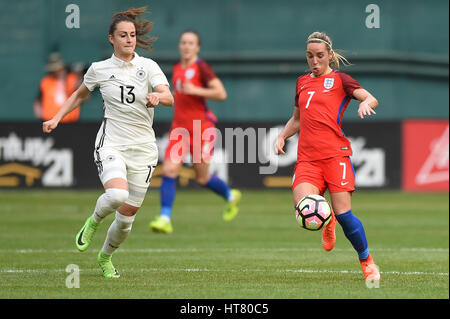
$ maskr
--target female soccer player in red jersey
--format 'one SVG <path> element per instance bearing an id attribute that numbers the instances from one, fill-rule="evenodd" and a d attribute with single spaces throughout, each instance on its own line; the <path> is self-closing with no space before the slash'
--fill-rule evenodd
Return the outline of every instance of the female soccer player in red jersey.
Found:
<path id="1" fill-rule="evenodd" d="M 337 70 L 340 61 L 347 62 L 345 58 L 333 50 L 331 38 L 322 32 L 314 32 L 308 38 L 306 44 L 306 56 L 311 73 L 298 77 L 296 86 L 295 105 L 293 114 L 278 137 L 275 146 L 275 154 L 286 154 L 283 150 L 286 139 L 299 132 L 298 152 L 292 188 L 295 206 L 305 196 L 311 194 L 323 194 L 328 188 L 334 213 L 328 225 L 323 228 L 322 239 L 322 244 L 325 250 L 329 251 L 333 249 L 336 241 L 335 231 L 336 221 L 341 225 L 346 236 L 358 254 L 362 269 L 366 280 L 380 280 L 380 274 L 369 252 L 367 240 L 362 223 L 352 212 L 351 205 L 351 197 L 354 190 L 355 177 L 353 167 L 349 157 L 352 153 L 351 145 L 341 128 L 343 115 L 351 98 L 355 98 L 360 101 L 358 112 L 360 118 L 374 114 L 378 101 L 354 79 L 348 75 Z"/>
<path id="2" fill-rule="evenodd" d="M 150 223 L 150 227 L 153 231 L 165 233 L 172 233 L 171 215 L 176 192 L 176 181 L 185 156 L 187 152 L 191 153 L 197 183 L 215 192 L 224 198 L 227 202 L 223 215 L 225 221 L 231 221 L 238 213 L 238 203 L 242 194 L 237 190 L 231 190 L 226 183 L 216 176 L 209 173 L 209 162 L 212 156 L 215 137 L 214 133 L 216 117 L 206 106 L 206 99 L 225 100 L 227 95 L 225 88 L 208 63 L 198 58 L 201 42 L 199 34 L 193 30 L 187 30 L 182 33 L 179 39 L 179 52 L 182 60 L 173 67 L 172 83 L 174 90 L 175 104 L 174 115 L 169 136 L 169 143 L 166 149 L 163 164 L 163 178 L 160 191 L 161 209 L 160 216 L 158 216 Z"/>

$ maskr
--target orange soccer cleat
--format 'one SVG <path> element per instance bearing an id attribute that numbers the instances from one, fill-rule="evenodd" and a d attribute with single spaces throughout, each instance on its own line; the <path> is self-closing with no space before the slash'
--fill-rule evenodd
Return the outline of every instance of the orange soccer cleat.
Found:
<path id="1" fill-rule="evenodd" d="M 336 243 L 336 236 L 335 229 L 337 221 L 337 220 L 333 211 L 332 210 L 332 214 L 330 222 L 323 228 L 322 233 L 322 244 L 323 248 L 327 251 L 331 251 L 334 247 Z"/>
<path id="2" fill-rule="evenodd" d="M 366 281 L 379 281 L 381 278 L 378 268 L 374 262 L 372 256 L 369 254 L 368 258 L 364 260 L 360 260 L 361 265 L 364 276 Z"/>

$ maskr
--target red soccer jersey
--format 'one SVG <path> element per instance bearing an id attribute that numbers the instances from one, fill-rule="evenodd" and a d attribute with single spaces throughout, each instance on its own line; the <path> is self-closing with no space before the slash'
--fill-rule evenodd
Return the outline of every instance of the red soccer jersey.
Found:
<path id="1" fill-rule="evenodd" d="M 310 161 L 340 156 L 349 156 L 353 154 L 349 140 L 345 136 L 341 127 L 343 115 L 353 95 L 353 91 L 358 88 L 362 88 L 357 81 L 350 76 L 337 70 L 334 70 L 330 73 L 316 78 L 308 74 L 302 76 L 297 79 L 295 102 L 295 106 L 299 107 L 300 115 L 300 128 L 298 146 L 297 161 Z"/>
<path id="2" fill-rule="evenodd" d="M 192 127 L 193 120 L 200 120 L 214 123 L 218 120 L 215 116 L 207 107 L 205 98 L 198 96 L 184 94 L 182 90 L 182 86 L 185 81 L 190 81 L 194 86 L 207 87 L 208 82 L 216 77 L 216 75 L 208 63 L 200 59 L 199 59 L 194 63 L 184 68 L 183 69 L 181 62 L 177 63 L 173 68 L 172 82 L 175 92 L 174 98 L 175 100 L 174 109 L 173 126 L 179 126 L 188 128 Z"/>

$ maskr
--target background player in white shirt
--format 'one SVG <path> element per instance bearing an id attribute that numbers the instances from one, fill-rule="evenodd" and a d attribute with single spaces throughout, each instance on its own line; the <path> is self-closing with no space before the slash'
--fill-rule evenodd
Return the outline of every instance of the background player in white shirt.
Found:
<path id="1" fill-rule="evenodd" d="M 98 255 L 97 259 L 105 278 L 118 278 L 119 274 L 111 262 L 112 254 L 126 238 L 130 232 L 135 215 L 144 199 L 158 156 L 154 133 L 152 128 L 154 109 L 159 104 L 169 106 L 173 105 L 173 97 L 169 89 L 169 83 L 158 65 L 150 59 L 141 57 L 134 51 L 136 46 L 151 50 L 152 38 L 142 38 L 152 27 L 152 22 L 137 18 L 146 11 L 146 7 L 119 12 L 113 16 L 109 31 L 109 40 L 114 49 L 112 58 L 92 64 L 84 77 L 84 81 L 65 103 L 52 119 L 43 123 L 43 132 L 49 133 L 56 128 L 62 118 L 87 99 L 91 91 L 99 87 L 104 103 L 104 119 L 96 137 L 94 157 L 105 192 L 98 198 L 94 212 L 86 221 L 80 232 L 76 236 L 76 246 L 81 251 L 86 251 L 101 221 L 112 212 L 116 212 L 115 219 L 109 229 L 103 246 Z"/>

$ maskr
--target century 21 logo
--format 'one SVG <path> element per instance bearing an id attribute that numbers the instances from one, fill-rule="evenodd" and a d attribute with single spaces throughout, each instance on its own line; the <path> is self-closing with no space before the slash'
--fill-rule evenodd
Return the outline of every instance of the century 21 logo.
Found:
<path id="1" fill-rule="evenodd" d="M 74 182 L 73 171 L 73 150 L 69 148 L 60 148 L 54 146 L 55 142 L 52 138 L 32 137 L 23 137 L 19 136 L 14 132 L 10 132 L 9 136 L 5 137 L 0 137 L 0 187 L 20 187 L 21 179 L 25 179 L 26 186 L 30 187 L 34 185 L 36 180 L 41 180 L 42 186 L 50 186 L 55 187 L 66 186 L 72 186 Z"/>

